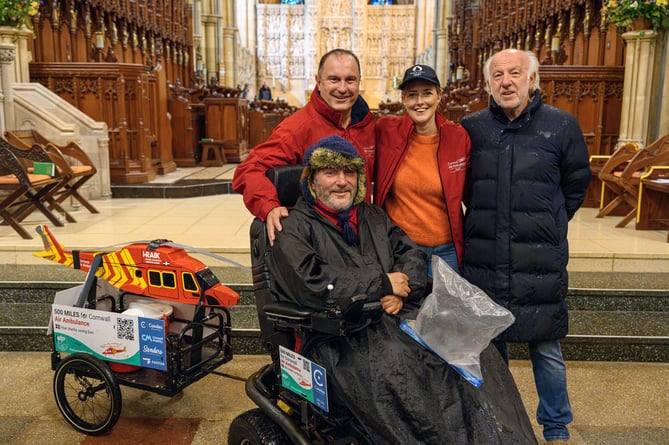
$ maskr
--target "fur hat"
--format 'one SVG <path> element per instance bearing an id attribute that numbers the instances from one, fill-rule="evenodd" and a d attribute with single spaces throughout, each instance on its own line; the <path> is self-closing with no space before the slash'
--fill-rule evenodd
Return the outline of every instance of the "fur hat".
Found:
<path id="1" fill-rule="evenodd" d="M 314 191 L 310 188 L 309 184 L 313 179 L 314 174 L 321 170 L 330 168 L 335 169 L 348 169 L 357 172 L 358 176 L 357 193 L 353 201 L 353 206 L 363 201 L 366 195 L 366 178 L 365 161 L 359 154 L 356 148 L 347 140 L 339 136 L 330 136 L 320 140 L 307 149 L 304 155 L 303 160 L 304 169 L 301 178 L 301 186 L 303 195 L 306 200 L 313 205 L 316 198 Z"/>

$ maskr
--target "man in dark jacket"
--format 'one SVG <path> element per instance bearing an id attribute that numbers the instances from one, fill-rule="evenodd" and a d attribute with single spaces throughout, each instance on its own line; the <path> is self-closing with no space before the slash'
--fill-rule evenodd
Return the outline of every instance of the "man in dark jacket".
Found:
<path id="1" fill-rule="evenodd" d="M 302 196 L 286 217 L 266 260 L 272 278 L 270 289 L 276 299 L 315 309 L 326 309 L 326 300 L 333 300 L 336 307 L 345 312 L 354 296 L 367 295 L 369 302 L 380 301 L 383 311 L 370 319 L 370 325 L 342 337 L 325 337 L 321 334 L 308 334 L 300 338 L 298 352 L 324 367 L 328 377 L 328 397 L 337 401 L 336 406 L 344 406 L 359 420 L 374 444 L 531 444 L 536 442 L 529 420 L 510 372 L 493 346 L 489 346 L 480 356 L 485 383 L 478 389 L 467 382 L 451 368 L 399 329 L 400 317 L 417 307 L 425 290 L 427 273 L 424 253 L 376 206 L 364 201 L 366 181 L 365 163 L 351 143 L 338 136 L 330 136 L 321 140 L 306 150 L 301 184 Z"/>
<path id="2" fill-rule="evenodd" d="M 544 428 L 544 438 L 548 441 L 567 441 L 570 435 L 566 425 L 573 420 L 567 392 L 565 365 L 558 340 L 568 333 L 568 314 L 565 300 L 568 284 L 566 268 L 569 256 L 567 238 L 568 223 L 582 203 L 591 176 L 588 151 L 579 124 L 573 116 L 554 107 L 542 103 L 539 87 L 538 60 L 532 52 L 504 50 L 493 55 L 484 66 L 486 86 L 491 95 L 489 108 L 466 117 L 461 123 L 471 137 L 471 190 L 466 200 L 464 277 L 481 288 L 499 304 L 509 309 L 516 318 L 516 322 L 498 337 L 497 346 L 506 358 L 506 342 L 528 342 L 539 400 L 537 419 Z"/>
<path id="3" fill-rule="evenodd" d="M 270 88 L 264 81 L 263 83 L 259 90 L 258 99 L 261 100 L 267 100 L 271 101 L 272 99 L 272 93 Z"/>
<path id="4" fill-rule="evenodd" d="M 306 106 L 282 121 L 273 131 L 267 140 L 253 148 L 243 162 L 236 168 L 232 183 L 233 189 L 243 195 L 245 205 L 253 215 L 266 222 L 269 242 L 273 243 L 276 231 L 282 230 L 281 219 L 287 215 L 288 209 L 280 204 L 276 191 L 266 176 L 267 171 L 274 167 L 301 163 L 304 150 L 325 136 L 338 135 L 350 141 L 365 158 L 367 175 L 371 177 L 373 171 L 375 148 L 374 117 L 365 101 L 359 94 L 361 71 L 359 60 L 355 54 L 345 49 L 333 49 L 321 57 L 316 78 L 316 85 Z M 371 194 L 367 193 L 367 199 L 371 200 Z"/>

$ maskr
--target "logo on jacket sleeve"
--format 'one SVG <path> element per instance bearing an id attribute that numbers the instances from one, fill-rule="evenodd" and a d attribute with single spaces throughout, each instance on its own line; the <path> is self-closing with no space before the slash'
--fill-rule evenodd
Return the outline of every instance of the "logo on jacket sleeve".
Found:
<path id="1" fill-rule="evenodd" d="M 447 165 L 448 165 L 448 171 L 451 172 L 456 172 L 463 171 L 465 170 L 467 165 L 466 158 L 467 157 L 463 156 L 458 159 L 454 161 L 449 161 Z"/>
<path id="2" fill-rule="evenodd" d="M 362 148 L 362 153 L 363 157 L 367 159 L 374 159 L 375 157 L 375 145 L 369 145 Z"/>

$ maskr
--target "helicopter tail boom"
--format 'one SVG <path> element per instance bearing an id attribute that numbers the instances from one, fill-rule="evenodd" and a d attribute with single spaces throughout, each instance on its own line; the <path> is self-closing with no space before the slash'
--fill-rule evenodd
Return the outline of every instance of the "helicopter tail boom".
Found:
<path id="1" fill-rule="evenodd" d="M 33 254 L 34 256 L 42 258 L 65 265 L 69 267 L 76 268 L 78 261 L 74 261 L 72 252 L 64 249 L 62 244 L 58 242 L 53 234 L 46 225 L 38 225 L 35 230 L 40 236 L 44 246 L 44 250 Z"/>

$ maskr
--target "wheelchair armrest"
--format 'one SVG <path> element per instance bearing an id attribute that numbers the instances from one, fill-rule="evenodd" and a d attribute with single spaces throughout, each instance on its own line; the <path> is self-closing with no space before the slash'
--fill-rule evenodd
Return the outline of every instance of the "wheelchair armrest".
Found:
<path id="1" fill-rule="evenodd" d="M 264 305 L 263 310 L 267 319 L 271 321 L 276 328 L 291 329 L 307 332 L 315 332 L 338 336 L 344 336 L 347 332 L 347 322 L 342 316 L 341 312 L 337 313 L 333 311 L 318 311 L 298 306 L 292 303 L 286 302 L 275 302 Z"/>
<path id="2" fill-rule="evenodd" d="M 287 302 L 273 302 L 264 305 L 262 309 L 266 319 L 272 323 L 275 330 L 279 329 L 283 329 L 303 331 L 308 331 L 312 330 L 312 320 L 313 310 L 299 306 L 295 304 Z"/>
<path id="3" fill-rule="evenodd" d="M 369 299 L 367 295 L 361 294 L 351 298 L 351 304 L 343 311 L 342 315 L 344 319 L 350 322 L 357 322 L 361 317 L 373 315 L 373 313 L 383 311 L 381 301 L 368 301 Z"/>
<path id="4" fill-rule="evenodd" d="M 380 311 L 383 309 L 380 301 L 374 301 L 376 302 L 365 303 L 363 306 L 363 313 L 375 312 Z"/>
<path id="5" fill-rule="evenodd" d="M 266 304 L 263 308 L 264 313 L 271 319 L 278 318 L 295 321 L 308 321 L 314 312 L 313 310 L 295 305 L 296 304 L 285 302 L 275 302 Z"/>
<path id="6" fill-rule="evenodd" d="M 276 327 L 294 329 L 327 334 L 337 336 L 344 336 L 367 325 L 370 318 L 369 314 L 382 311 L 380 302 L 367 302 L 367 296 L 352 297 L 352 303 L 345 311 L 331 310 L 317 311 L 288 302 L 272 302 L 263 306 L 263 311 L 268 320 L 272 321 Z"/>

